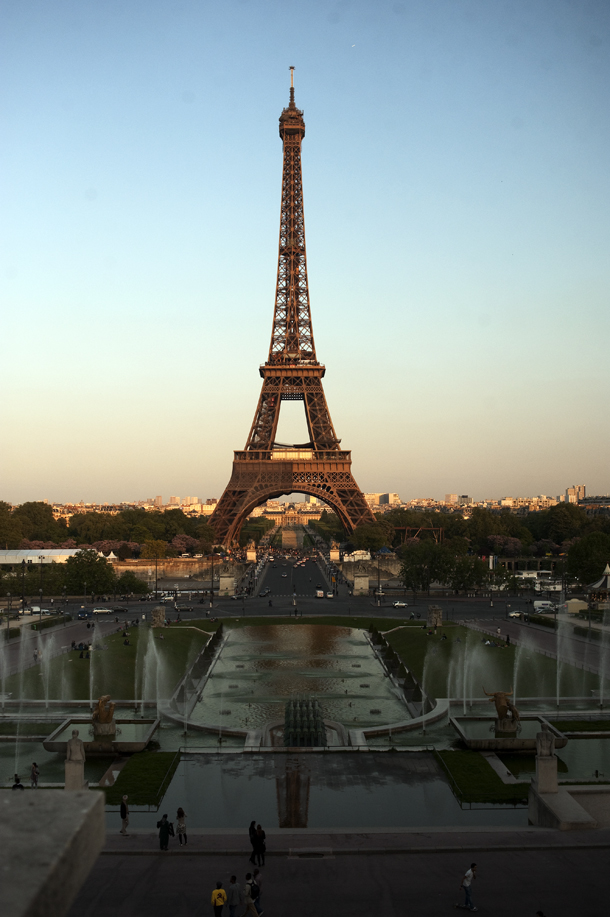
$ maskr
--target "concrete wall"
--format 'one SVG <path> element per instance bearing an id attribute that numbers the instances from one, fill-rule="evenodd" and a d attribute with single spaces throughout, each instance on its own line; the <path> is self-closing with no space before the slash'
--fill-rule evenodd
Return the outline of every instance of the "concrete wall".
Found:
<path id="1" fill-rule="evenodd" d="M 208 559 L 198 558 L 167 558 L 157 560 L 157 579 L 173 579 L 182 580 L 186 578 L 209 580 L 211 573 L 211 563 Z M 155 576 L 155 561 L 148 559 L 127 559 L 123 561 L 117 560 L 112 563 L 114 572 L 118 575 L 128 571 L 134 573 L 138 578 L 148 582 L 154 582 Z M 243 564 L 231 564 L 235 576 L 239 581 L 247 565 Z M 215 561 L 214 566 L 214 574 L 216 579 L 221 566 L 221 561 Z"/>

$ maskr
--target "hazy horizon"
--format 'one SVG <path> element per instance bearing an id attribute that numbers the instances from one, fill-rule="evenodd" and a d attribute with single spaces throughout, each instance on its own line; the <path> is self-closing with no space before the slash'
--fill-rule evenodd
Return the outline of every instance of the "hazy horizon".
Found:
<path id="1" fill-rule="evenodd" d="M 453 0 L 371 3 L 275 2 L 212 4 L 131 0 L 84 6 L 76 0 L 0 2 L 3 227 L 0 266 L 3 315 L 0 499 L 109 502 L 166 494 L 220 497 L 230 477 L 233 451 L 244 447 L 260 391 L 258 367 L 268 356 L 277 263 L 282 152 L 277 119 L 288 101 L 289 65 L 295 65 L 296 103 L 304 112 L 303 166 L 308 264 L 314 335 L 330 412 L 343 448 L 352 450 L 354 477 L 363 491 L 398 492 L 403 499 L 465 492 L 476 499 L 559 494 L 582 482 L 590 494 L 610 492 L 607 367 L 610 211 L 608 169 L 610 8 L 606 2 Z M 302 406 L 285 403 L 278 440 L 303 442 Z"/>

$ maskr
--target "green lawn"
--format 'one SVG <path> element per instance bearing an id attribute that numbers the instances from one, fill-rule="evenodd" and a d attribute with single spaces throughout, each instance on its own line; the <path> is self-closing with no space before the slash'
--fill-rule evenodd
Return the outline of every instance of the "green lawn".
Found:
<path id="1" fill-rule="evenodd" d="M 18 731 L 19 736 L 45 736 L 49 735 L 57 728 L 61 725 L 61 721 L 55 722 L 43 721 L 45 722 L 22 722 L 18 727 L 16 721 L 0 722 L 0 735 L 7 736 L 15 736 Z"/>
<path id="2" fill-rule="evenodd" d="M 145 751 L 132 756 L 121 771 L 114 785 L 105 789 L 107 805 L 119 805 L 124 794 L 129 796 L 129 805 L 155 805 L 159 804 L 179 763 L 180 757 L 179 752 L 153 752 Z"/>
<path id="3" fill-rule="evenodd" d="M 436 756 L 451 779 L 457 796 L 465 803 L 522 804 L 527 803 L 529 784 L 525 783 L 505 785 L 484 757 L 477 752 L 469 751 L 439 751 Z"/>
<path id="4" fill-rule="evenodd" d="M 562 732 L 610 732 L 610 720 L 558 720 L 551 723 Z"/>
<path id="5" fill-rule="evenodd" d="M 485 635 L 457 625 L 446 625 L 439 629 L 436 636 L 428 636 L 427 631 L 419 627 L 398 630 L 387 635 L 388 640 L 431 697 L 483 697 L 483 688 L 489 692 L 513 688 L 517 697 L 555 697 L 557 687 L 556 660 L 523 647 L 489 647 L 484 645 Z M 591 697 L 591 690 L 599 689 L 599 677 L 563 663 L 560 670 L 560 696 Z M 447 635 L 447 640 L 440 639 L 443 632 Z"/>
<path id="6" fill-rule="evenodd" d="M 208 638 L 207 633 L 176 627 L 157 629 L 139 626 L 130 628 L 130 646 L 123 646 L 123 635 L 119 633 L 98 639 L 103 648 L 93 650 L 90 660 L 79 658 L 79 652 L 71 651 L 51 659 L 48 669 L 39 664 L 6 679 L 4 690 L 24 699 L 38 699 L 47 697 L 51 699 L 81 699 L 96 698 L 103 694 L 109 694 L 115 699 L 151 699 L 170 696 L 174 688 Z"/>

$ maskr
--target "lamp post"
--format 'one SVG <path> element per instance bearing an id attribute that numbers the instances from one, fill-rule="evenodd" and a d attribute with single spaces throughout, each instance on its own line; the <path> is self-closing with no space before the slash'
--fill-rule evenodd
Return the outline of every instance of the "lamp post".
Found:
<path id="1" fill-rule="evenodd" d="M 377 605 L 379 608 L 381 603 L 380 600 L 380 560 L 379 553 L 377 553 Z"/>
<path id="2" fill-rule="evenodd" d="M 39 591 L 39 620 L 41 623 L 42 619 L 42 601 L 43 591 L 41 587 L 38 591 Z"/>
<path id="3" fill-rule="evenodd" d="M 25 574 L 26 562 L 24 558 L 21 565 L 22 567 L 22 588 L 21 592 L 22 610 L 24 610 L 25 606 Z"/>
<path id="4" fill-rule="evenodd" d="M 9 591 L 7 594 L 8 605 L 7 612 L 7 641 L 8 643 L 10 632 L 10 625 L 11 603 L 11 594 Z"/>
<path id="5" fill-rule="evenodd" d="M 211 558 L 211 589 L 210 608 L 213 608 L 214 590 L 214 553 L 212 553 Z"/>
<path id="6" fill-rule="evenodd" d="M 64 586 L 62 591 L 63 605 L 64 605 L 63 612 L 64 621 L 63 623 L 65 628 L 66 622 L 67 598 L 66 597 L 66 587 Z"/>
<path id="7" fill-rule="evenodd" d="M 40 570 L 40 585 L 39 590 L 41 601 L 42 605 L 43 583 L 43 562 L 44 558 L 42 554 L 39 556 Z"/>

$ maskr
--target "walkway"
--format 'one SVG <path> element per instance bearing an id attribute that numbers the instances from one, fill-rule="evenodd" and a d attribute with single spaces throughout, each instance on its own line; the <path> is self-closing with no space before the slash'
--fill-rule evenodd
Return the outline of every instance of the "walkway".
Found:
<path id="1" fill-rule="evenodd" d="M 603 915 L 607 908 L 607 861 L 610 848 L 610 830 L 562 833 L 533 828 L 513 830 L 433 830 L 353 833 L 267 832 L 269 853 L 263 872 L 263 906 L 267 917 L 333 917 L 368 917 L 377 913 L 389 917 L 429 917 L 452 912 L 452 904 L 460 899 L 460 879 L 473 860 L 479 867 L 472 897 L 481 912 L 499 917 L 532 916 L 540 909 L 550 917 L 570 917 L 574 914 Z M 120 838 L 118 833 L 108 838 L 106 846 L 69 913 L 69 917 L 183 917 L 211 913 L 210 894 L 219 879 L 226 887 L 233 872 L 242 884 L 249 869 L 247 837 L 228 832 L 189 837 L 189 846 L 181 850 L 174 838 L 168 853 L 160 853 L 155 835 Z"/>

